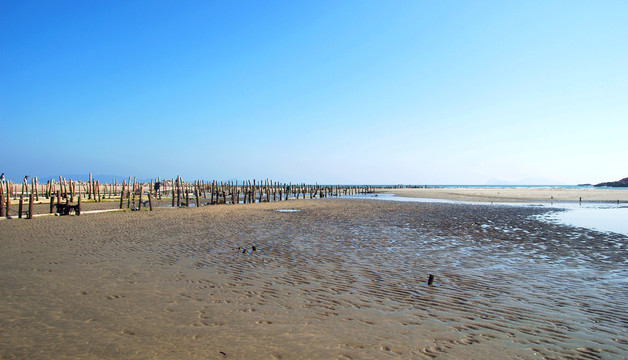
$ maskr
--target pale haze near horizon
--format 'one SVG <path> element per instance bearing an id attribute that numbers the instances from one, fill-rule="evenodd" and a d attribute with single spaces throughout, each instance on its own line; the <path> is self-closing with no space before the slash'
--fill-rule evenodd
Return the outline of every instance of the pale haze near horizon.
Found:
<path id="1" fill-rule="evenodd" d="M 181 176 L 188 179 L 272 179 L 283 182 L 363 184 L 572 184 L 611 181 L 628 176 L 626 136 L 628 132 L 628 2 L 610 1 L 429 2 L 425 1 L 209 2 L 8 2 L 0 3 L 0 170 L 10 179 L 91 173 L 148 178 Z"/>

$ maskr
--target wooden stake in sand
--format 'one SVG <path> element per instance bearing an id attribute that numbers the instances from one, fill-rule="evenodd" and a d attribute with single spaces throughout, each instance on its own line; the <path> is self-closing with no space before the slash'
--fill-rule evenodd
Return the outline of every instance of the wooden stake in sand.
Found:
<path id="1" fill-rule="evenodd" d="M 32 184 L 34 194 L 35 192 L 35 197 L 38 202 L 39 200 L 39 195 L 37 187 L 37 177 L 33 177 L 32 180 Z"/>
<path id="2" fill-rule="evenodd" d="M 33 217 L 33 211 L 34 199 L 34 195 L 32 192 L 29 196 L 29 207 L 27 219 L 32 219 Z"/>
<path id="3" fill-rule="evenodd" d="M 427 285 L 432 286 L 433 284 L 434 279 L 434 275 L 430 274 L 429 273 L 428 281 Z"/>
<path id="4" fill-rule="evenodd" d="M 6 217 L 9 218 L 10 218 L 10 210 L 11 200 L 9 195 L 7 192 L 6 207 Z"/>
<path id="5" fill-rule="evenodd" d="M 92 175 L 93 174 L 89 173 L 89 178 L 87 191 L 88 195 L 88 200 L 91 200 L 92 196 Z"/>
<path id="6" fill-rule="evenodd" d="M 181 205 L 181 183 L 180 176 L 178 176 L 177 179 L 177 207 L 180 207 Z"/>
<path id="7" fill-rule="evenodd" d="M 120 203 L 119 208 L 121 209 L 123 208 L 123 204 L 125 188 L 125 181 L 123 180 L 121 193 L 120 198 Z"/>
<path id="8" fill-rule="evenodd" d="M 0 193 L 0 217 L 4 217 L 5 216 L 4 211 L 5 213 L 4 202 L 4 194 L 1 190 Z"/>
<path id="9" fill-rule="evenodd" d="M 196 207 L 200 207 L 200 194 L 198 186 L 198 183 L 197 186 L 195 189 L 196 205 Z"/>
<path id="10" fill-rule="evenodd" d="M 138 210 L 141 210 L 142 202 L 142 197 L 143 189 L 144 188 L 140 187 L 139 199 L 138 204 Z"/>
<path id="11" fill-rule="evenodd" d="M 175 207 L 175 196 L 174 179 L 171 180 L 172 194 L 172 207 Z"/>

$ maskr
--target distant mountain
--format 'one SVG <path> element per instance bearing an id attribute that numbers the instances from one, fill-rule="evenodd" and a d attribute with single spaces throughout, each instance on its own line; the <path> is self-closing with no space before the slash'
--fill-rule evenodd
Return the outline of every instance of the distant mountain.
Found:
<path id="1" fill-rule="evenodd" d="M 612 182 L 605 182 L 594 185 L 596 187 L 628 187 L 628 177 L 627 177 L 620 180 Z"/>

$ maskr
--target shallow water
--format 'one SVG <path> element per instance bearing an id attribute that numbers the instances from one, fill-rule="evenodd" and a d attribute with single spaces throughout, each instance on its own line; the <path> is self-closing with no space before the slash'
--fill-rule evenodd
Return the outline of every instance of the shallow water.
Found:
<path id="1" fill-rule="evenodd" d="M 598 205 L 594 206 L 584 206 L 575 208 L 575 206 L 565 208 L 569 211 L 551 213 L 543 217 L 547 220 L 569 225 L 594 229 L 600 231 L 609 231 L 628 235 L 628 209 L 625 205 L 617 206 L 603 206 Z"/>
<path id="2" fill-rule="evenodd" d="M 555 211 L 543 215 L 538 219 L 573 226 L 586 228 L 606 232 L 606 231 L 619 233 L 624 235 L 628 235 L 628 205 L 611 202 L 606 203 L 598 202 L 587 202 L 583 203 L 569 202 L 527 202 L 505 203 L 489 203 L 495 206 L 515 206 L 552 208 L 569 211 Z M 371 195 L 359 195 L 353 196 L 350 198 L 412 202 L 437 203 L 456 204 L 487 205 L 487 202 L 467 202 L 443 199 L 413 198 L 396 196 L 392 194 L 378 194 L 377 196 Z"/>

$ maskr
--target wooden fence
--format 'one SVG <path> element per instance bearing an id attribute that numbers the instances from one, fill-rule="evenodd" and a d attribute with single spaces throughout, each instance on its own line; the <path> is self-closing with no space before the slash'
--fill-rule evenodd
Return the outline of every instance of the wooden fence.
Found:
<path id="1" fill-rule="evenodd" d="M 49 213 L 68 214 L 73 210 L 75 214 L 80 215 L 83 203 L 116 202 L 118 209 L 142 210 L 142 208 L 150 210 L 157 206 L 183 207 L 222 204 L 242 204 L 281 201 L 292 199 L 320 198 L 370 193 L 374 191 L 372 186 L 320 185 L 281 183 L 267 179 L 263 181 L 249 180 L 241 182 L 235 181 L 207 181 L 201 180 L 185 181 L 180 177 L 164 180 L 158 178 L 144 183 L 130 177 L 120 183 L 116 179 L 109 183 L 97 181 L 90 173 L 89 181 L 77 181 L 61 177 L 57 180 L 50 180 L 43 184 L 38 183 L 37 178 L 33 177 L 30 182 L 25 179 L 21 184 L 4 181 L 0 187 L 0 217 L 33 218 L 35 204 L 49 203 Z"/>

